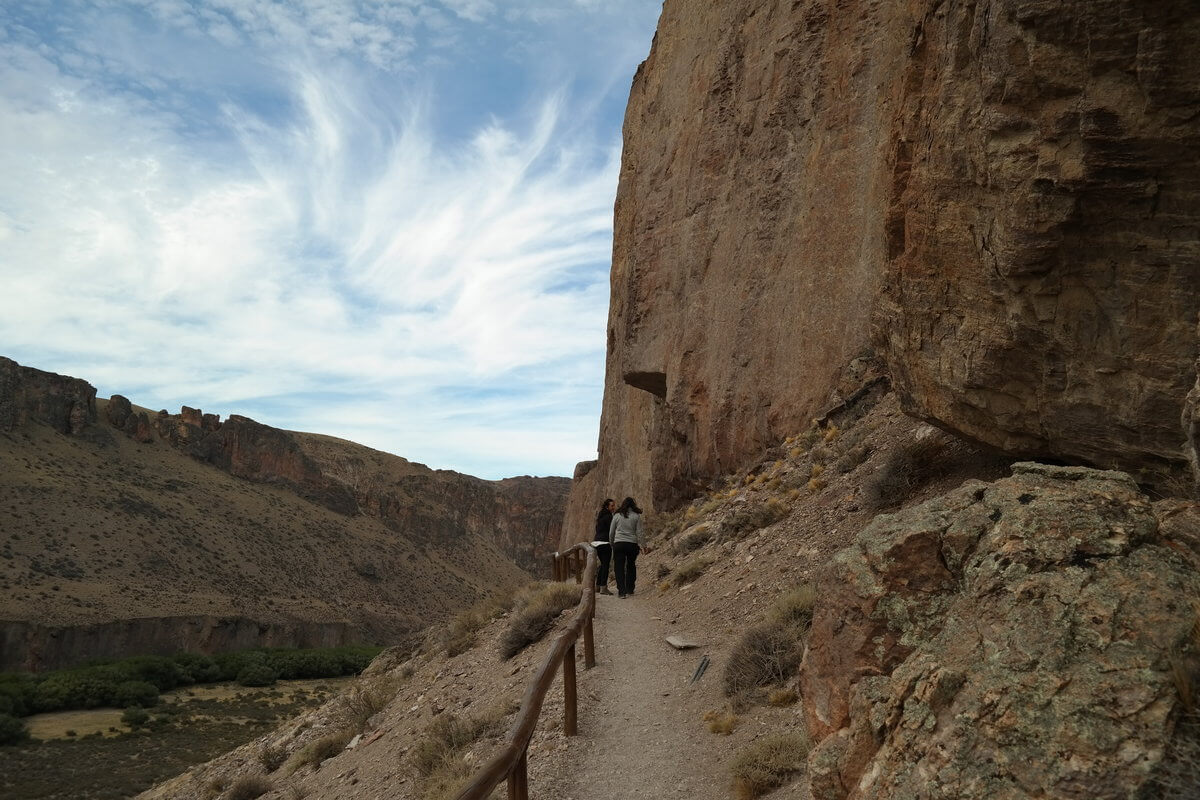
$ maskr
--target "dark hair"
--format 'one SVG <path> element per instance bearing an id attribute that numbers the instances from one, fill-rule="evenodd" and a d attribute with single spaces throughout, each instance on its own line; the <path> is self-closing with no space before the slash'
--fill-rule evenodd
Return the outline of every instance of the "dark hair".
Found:
<path id="1" fill-rule="evenodd" d="M 642 510 L 637 505 L 635 501 L 632 497 L 626 497 L 619 507 L 618 511 L 622 516 L 627 518 L 629 510 L 631 510 L 638 514 L 642 514 Z"/>
<path id="2" fill-rule="evenodd" d="M 597 515 L 597 520 L 599 520 L 607 510 L 609 505 L 614 502 L 611 498 L 606 498 L 603 502 Z"/>

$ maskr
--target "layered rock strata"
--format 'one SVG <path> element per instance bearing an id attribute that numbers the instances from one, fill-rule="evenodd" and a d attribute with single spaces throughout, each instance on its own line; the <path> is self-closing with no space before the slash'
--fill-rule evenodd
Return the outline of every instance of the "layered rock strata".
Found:
<path id="1" fill-rule="evenodd" d="M 1147 482 L 1167 482 L 1185 466 L 1179 420 L 1187 391 L 1196 381 L 1195 313 L 1200 301 L 1200 79 L 1191 55 L 1200 49 L 1200 8 L 1191 2 L 1001 0 L 797 2 L 666 0 L 652 51 L 635 78 L 625 121 L 623 161 L 617 199 L 605 392 L 597 463 L 578 478 L 567 516 L 568 539 L 581 539 L 602 497 L 632 494 L 649 507 L 671 507 L 709 478 L 736 470 L 838 400 L 840 370 L 871 347 L 884 357 L 908 413 L 1009 454 L 1128 469 Z"/>
<path id="2" fill-rule="evenodd" d="M 8 358 L 0 357 L 0 430 L 12 430 L 31 420 L 48 425 L 60 433 L 79 434 L 87 424 L 96 422 L 96 389 L 85 381 L 23 366 Z"/>
<path id="3" fill-rule="evenodd" d="M 834 559 L 821 583 L 801 676 L 804 713 L 816 744 L 809 761 L 809 777 L 815 799 L 923 797 L 971 798 L 1130 797 L 1148 785 L 1163 758 L 1183 705 L 1172 676 L 1168 653 L 1189 651 L 1188 639 L 1197 621 L 1193 601 L 1200 578 L 1189 543 L 1175 541 L 1128 474 L 1021 462 L 1012 477 L 990 484 L 971 482 L 945 496 L 897 514 L 880 516 Z M 1175 508 L 1169 514 L 1183 521 L 1194 509 Z"/>

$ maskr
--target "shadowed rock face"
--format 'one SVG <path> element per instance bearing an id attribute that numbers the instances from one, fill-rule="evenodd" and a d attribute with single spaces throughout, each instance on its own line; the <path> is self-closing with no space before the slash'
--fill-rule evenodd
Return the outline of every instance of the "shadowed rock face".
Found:
<path id="1" fill-rule="evenodd" d="M 897 106 L 888 225 L 889 260 L 877 334 L 907 412 L 1009 452 L 1163 475 L 1184 468 L 1177 417 L 1195 378 L 1195 314 L 1200 301 L 1200 72 L 1194 65 L 1200 42 L 1200 9 L 1191 2 L 1027 1 L 936 4 L 913 28 Z"/>
<path id="2" fill-rule="evenodd" d="M 811 734 L 819 741 L 810 758 L 810 779 L 816 800 L 911 797 L 1132 797 L 1164 757 L 1180 702 L 1164 655 L 1187 641 L 1195 617 L 1189 604 L 1198 575 L 1189 540 L 1175 541 L 1128 474 L 1020 463 L 1011 478 L 988 484 L 972 482 L 945 496 L 897 514 L 880 516 L 858 536 L 856 545 L 837 554 L 821 584 L 801 677 L 804 709 Z M 1194 519 L 1192 507 L 1168 510 L 1176 522 Z"/>
<path id="3" fill-rule="evenodd" d="M 1119 467 L 1153 482 L 1184 469 L 1179 421 L 1186 394 L 1196 380 L 1196 313 L 1200 300 L 1200 75 L 1192 61 L 1200 46 L 1200 9 L 1191 0 L 1054 0 L 757 3 L 666 0 L 652 52 L 635 77 L 625 122 L 623 161 L 617 200 L 605 394 L 597 465 L 577 482 L 566 518 L 571 539 L 581 539 L 602 497 L 632 494 L 649 506 L 669 508 L 713 476 L 735 471 L 839 399 L 839 370 L 872 347 L 884 357 L 908 412 L 1009 454 Z"/>
<path id="4" fill-rule="evenodd" d="M 96 389 L 85 381 L 21 366 L 11 359 L 0 357 L 0 430 L 10 430 L 32 420 L 46 424 L 61 433 L 79 434 L 87 424 L 96 422 Z"/>

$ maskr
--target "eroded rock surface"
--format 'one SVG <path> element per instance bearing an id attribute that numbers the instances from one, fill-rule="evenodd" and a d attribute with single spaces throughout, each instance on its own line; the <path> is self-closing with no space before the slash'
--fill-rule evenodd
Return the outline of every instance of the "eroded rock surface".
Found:
<path id="1" fill-rule="evenodd" d="M 1168 484 L 1187 468 L 1178 421 L 1196 377 L 1196 311 L 1200 302 L 1200 70 L 1200 7 L 1190 0 L 1023 0 L 876 2 L 666 0 L 652 52 L 635 77 L 625 121 L 623 161 L 616 206 L 606 381 L 597 465 L 577 482 L 567 515 L 568 539 L 581 540 L 602 497 L 632 494 L 649 507 L 670 508 L 710 478 L 738 470 L 838 400 L 839 371 L 871 347 L 885 359 L 908 413 L 1012 455 L 1126 469 L 1145 481 Z"/>
<path id="2" fill-rule="evenodd" d="M 886 278 L 878 332 L 906 411 L 1012 453 L 1166 475 L 1184 468 L 1177 418 L 1196 376 L 1195 316 L 1200 297 L 1200 72 L 1194 64 L 1200 45 L 1200 8 L 1193 2 L 1000 0 L 930 4 L 913 28 L 896 107 Z"/>
<path id="3" fill-rule="evenodd" d="M 1200 584 L 1194 560 L 1161 534 L 1155 509 L 1126 473 L 1020 463 L 1011 478 L 988 484 L 973 481 L 945 496 L 897 514 L 880 516 L 859 535 L 855 546 L 838 553 L 822 583 L 802 672 L 803 704 L 810 730 L 819 741 L 810 758 L 810 782 L 815 798 L 1113 798 L 1134 796 L 1162 759 L 1181 705 L 1169 672 L 1167 653 L 1185 641 L 1196 619 L 1191 604 Z M 1176 507 L 1170 515 L 1184 521 L 1192 509 Z"/>
<path id="4" fill-rule="evenodd" d="M 60 433 L 77 434 L 88 424 L 96 421 L 96 389 L 85 381 L 23 366 L 8 358 L 0 357 L 0 430 L 11 430 L 32 420 L 49 425 Z"/>

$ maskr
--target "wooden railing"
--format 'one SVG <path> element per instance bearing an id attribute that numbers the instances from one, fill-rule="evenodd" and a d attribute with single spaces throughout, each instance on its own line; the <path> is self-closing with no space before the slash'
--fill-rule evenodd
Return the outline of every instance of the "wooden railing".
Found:
<path id="1" fill-rule="evenodd" d="M 583 633 L 585 670 L 595 666 L 593 622 L 595 607 L 595 576 L 597 561 L 595 549 L 589 543 L 581 543 L 563 552 L 553 554 L 551 568 L 553 580 L 565 580 L 571 574 L 584 588 L 580 602 L 567 627 L 555 637 L 545 657 L 526 690 L 515 720 L 508 732 L 505 745 L 476 775 L 454 800 L 484 800 L 501 782 L 507 780 L 508 800 L 528 800 L 528 747 L 537 723 L 545 696 L 561 664 L 564 684 L 564 734 L 570 737 L 577 734 L 576 641 Z"/>

